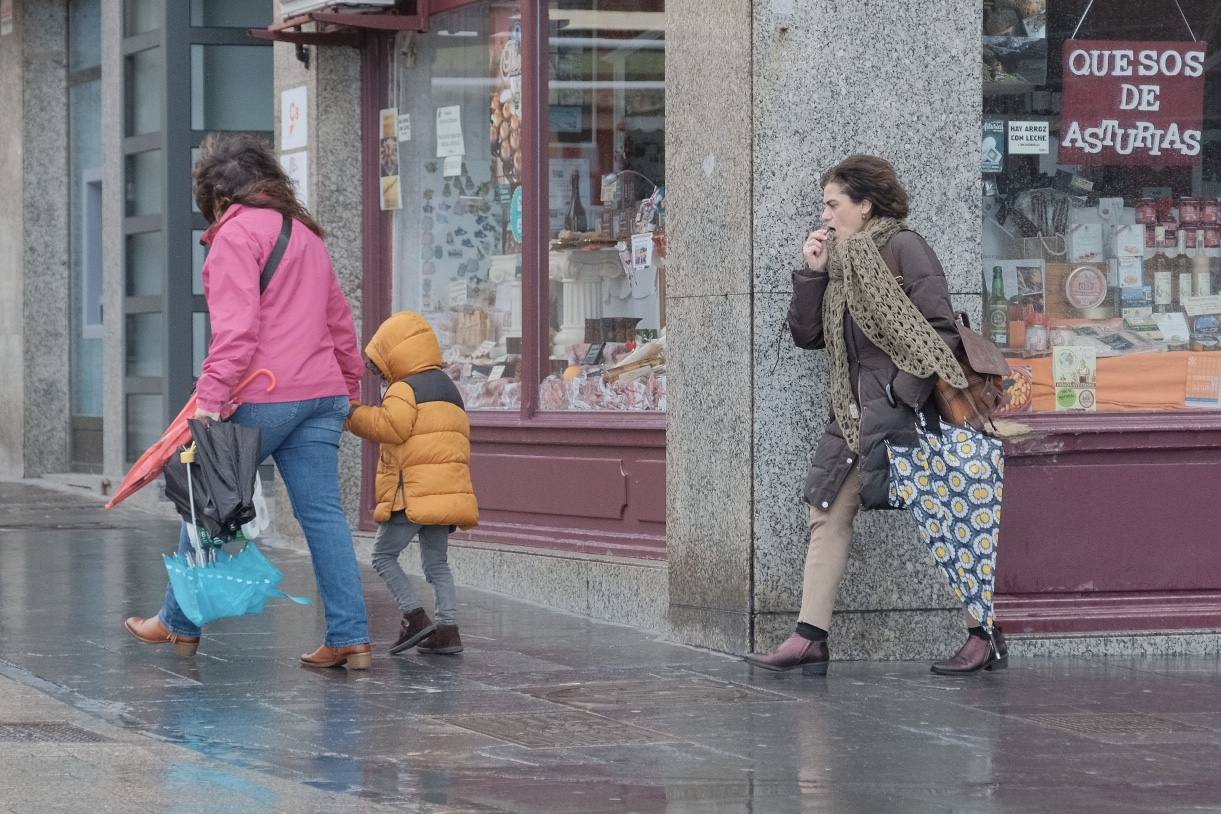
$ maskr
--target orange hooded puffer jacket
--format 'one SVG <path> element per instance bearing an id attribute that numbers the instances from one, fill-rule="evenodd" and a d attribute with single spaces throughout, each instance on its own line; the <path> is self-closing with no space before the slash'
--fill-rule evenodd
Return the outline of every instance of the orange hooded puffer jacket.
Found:
<path id="1" fill-rule="evenodd" d="M 377 500 L 374 519 L 385 523 L 394 511 L 405 510 L 409 521 L 422 525 L 453 525 L 468 529 L 477 525 L 479 514 L 469 470 L 470 455 L 469 422 L 456 386 L 441 369 L 442 358 L 438 340 L 428 322 L 418 313 L 406 311 L 392 315 L 381 325 L 366 348 L 366 355 L 390 384 L 379 407 L 358 406 L 348 421 L 348 428 L 358 436 L 381 443 L 375 489 Z"/>

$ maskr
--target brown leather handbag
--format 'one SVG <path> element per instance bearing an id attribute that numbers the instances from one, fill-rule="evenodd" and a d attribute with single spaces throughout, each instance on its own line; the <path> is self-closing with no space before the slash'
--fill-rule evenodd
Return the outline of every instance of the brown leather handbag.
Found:
<path id="1" fill-rule="evenodd" d="M 938 376 L 934 391 L 934 400 L 942 420 L 960 426 L 968 426 L 985 433 L 993 418 L 1006 405 L 1008 398 L 1007 390 L 1012 384 L 1011 371 L 1006 359 L 998 347 L 985 337 L 969 327 L 969 321 L 966 313 L 958 313 L 956 323 L 961 340 L 962 350 L 958 358 L 968 383 L 966 388 L 959 389 Z"/>

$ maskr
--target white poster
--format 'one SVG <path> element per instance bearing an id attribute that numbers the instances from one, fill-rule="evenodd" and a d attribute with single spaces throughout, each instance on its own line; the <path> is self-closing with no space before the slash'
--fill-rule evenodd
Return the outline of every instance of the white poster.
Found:
<path id="1" fill-rule="evenodd" d="M 306 150 L 280 155 L 280 163 L 293 184 L 298 202 L 304 207 L 309 208 L 308 179 L 308 155 Z"/>
<path id="2" fill-rule="evenodd" d="M 398 141 L 402 142 L 411 140 L 411 119 L 410 114 L 399 114 L 397 121 L 397 135 Z"/>
<path id="3" fill-rule="evenodd" d="M 0 36 L 12 34 L 13 29 L 13 0 L 0 0 Z"/>
<path id="4" fill-rule="evenodd" d="M 1008 125 L 1008 150 L 1010 155 L 1042 155 L 1050 153 L 1050 141 L 1049 122 L 1043 121 L 1010 121 Z"/>
<path id="5" fill-rule="evenodd" d="M 306 85 L 281 91 L 281 149 L 286 151 L 308 147 L 308 94 Z"/>
<path id="6" fill-rule="evenodd" d="M 448 178 L 461 176 L 463 168 L 463 155 L 453 155 L 445 158 L 443 165 L 443 177 Z"/>
<path id="7" fill-rule="evenodd" d="M 462 129 L 461 116 L 461 107 L 456 105 L 437 108 L 436 121 L 437 157 L 442 158 L 457 155 L 465 155 L 465 148 Z"/>

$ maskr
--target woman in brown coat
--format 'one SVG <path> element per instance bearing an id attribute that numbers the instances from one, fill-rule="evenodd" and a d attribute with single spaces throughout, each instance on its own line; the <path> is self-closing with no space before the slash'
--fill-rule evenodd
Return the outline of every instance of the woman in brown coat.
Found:
<path id="1" fill-rule="evenodd" d="M 748 663 L 771 670 L 802 668 L 805 675 L 825 675 L 829 658 L 828 633 L 858 509 L 889 509 L 889 464 L 884 442 L 913 446 L 919 412 L 934 432 L 940 427 L 932 395 L 936 375 L 962 387 L 966 381 L 956 359 L 961 343 L 945 276 L 937 257 L 921 236 L 907 227 L 908 197 L 891 164 L 875 156 L 850 156 L 823 176 L 823 227 L 811 233 L 802 248 L 808 269 L 793 272 L 794 289 L 787 321 L 797 347 L 827 350 L 831 362 L 832 416 L 815 452 L 805 481 L 804 498 L 810 506 L 810 542 L 805 564 L 801 607 L 796 632 L 772 651 L 746 655 Z M 971 628 L 965 645 L 955 657 L 932 667 L 938 673 L 963 673 L 1004 665 L 1005 640 L 997 627 L 995 651 L 981 628 Z"/>

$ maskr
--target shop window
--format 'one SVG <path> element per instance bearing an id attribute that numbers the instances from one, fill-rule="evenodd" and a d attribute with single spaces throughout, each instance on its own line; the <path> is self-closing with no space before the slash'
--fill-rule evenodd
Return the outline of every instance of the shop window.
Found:
<path id="1" fill-rule="evenodd" d="M 429 320 L 439 336 L 446 371 L 457 381 L 470 409 L 518 409 L 520 405 L 520 362 L 522 350 L 522 233 L 520 16 L 519 3 L 479 3 L 433 19 L 429 34 L 400 38 L 396 109 L 383 110 L 381 140 L 382 207 L 395 210 L 394 295 L 395 308 L 417 310 Z"/>
<path id="2" fill-rule="evenodd" d="M 664 134 L 665 86 L 664 6 L 658 1 L 617 3 L 615 11 L 598 11 L 592 2 L 553 2 L 548 10 L 550 37 L 530 53 L 522 35 L 520 3 L 484 1 L 431 19 L 428 34 L 402 36 L 396 45 L 395 108 L 382 111 L 382 205 L 395 213 L 393 306 L 423 312 L 440 336 L 446 370 L 460 385 L 470 410 L 665 410 L 664 338 L 665 190 Z M 528 64 L 538 70 L 548 89 L 546 132 L 529 134 L 521 84 Z M 521 405 L 522 377 L 540 381 L 537 404 Z M 523 270 L 523 248 L 535 241 L 543 268 Z M 531 167 L 525 151 L 536 136 L 542 143 L 543 167 Z M 524 356 L 523 335 L 541 337 L 537 363 Z M 529 194 L 530 171 L 547 180 L 547 197 Z M 537 302 L 538 325 L 523 325 L 523 302 Z M 525 233 L 529 206 L 537 207 L 538 234 Z"/>
<path id="3" fill-rule="evenodd" d="M 983 241 L 986 332 L 1006 350 L 1017 381 L 1011 412 L 1163 411 L 1221 407 L 1221 57 L 1215 0 L 1115 0 L 1107 3 L 985 0 L 983 50 Z"/>
<path id="4" fill-rule="evenodd" d="M 665 213 L 665 57 L 664 10 L 660 2 L 616 4 L 616 11 L 597 10 L 597 2 L 551 3 L 548 71 L 549 105 L 547 233 L 551 337 L 550 366 L 540 388 L 541 410 L 664 410 L 666 397 L 664 365 Z"/>

